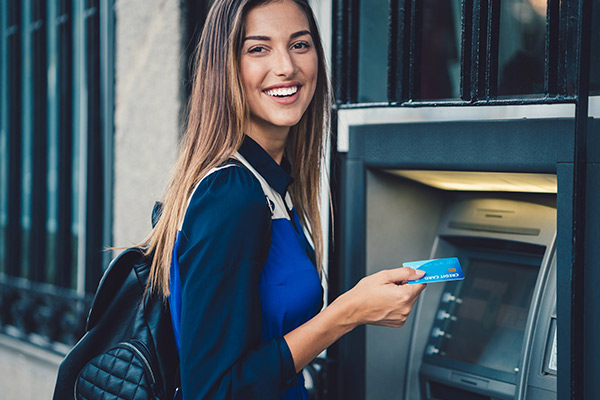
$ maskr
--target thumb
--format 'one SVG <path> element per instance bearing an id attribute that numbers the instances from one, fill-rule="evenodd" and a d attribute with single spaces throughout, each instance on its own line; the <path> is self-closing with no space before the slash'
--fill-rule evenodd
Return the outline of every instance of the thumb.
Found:
<path id="1" fill-rule="evenodd" d="M 408 267 L 403 267 L 399 268 L 388 270 L 389 274 L 389 280 L 395 283 L 400 283 L 411 280 L 416 280 L 421 278 L 425 275 L 425 271 L 421 270 L 416 270 L 412 268 Z"/>

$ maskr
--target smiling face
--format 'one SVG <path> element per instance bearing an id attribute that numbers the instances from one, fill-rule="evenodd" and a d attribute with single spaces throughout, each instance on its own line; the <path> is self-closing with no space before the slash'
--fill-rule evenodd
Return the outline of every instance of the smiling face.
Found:
<path id="1" fill-rule="evenodd" d="M 246 133 L 252 137 L 265 147 L 271 147 L 264 142 L 272 141 L 285 142 L 290 127 L 298 123 L 312 100 L 317 82 L 318 58 L 310 31 L 307 17 L 297 4 L 289 0 L 281 0 L 267 3 L 251 9 L 245 17 L 244 39 L 241 50 L 240 65 L 241 80 L 251 115 L 251 119 Z"/>

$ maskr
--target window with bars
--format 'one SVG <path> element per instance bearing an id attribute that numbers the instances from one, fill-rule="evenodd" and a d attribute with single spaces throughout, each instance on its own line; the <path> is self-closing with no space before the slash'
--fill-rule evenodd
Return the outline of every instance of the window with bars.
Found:
<path id="1" fill-rule="evenodd" d="M 600 95 L 600 40 L 597 39 L 600 38 L 600 0 L 592 0 L 592 19 L 591 44 L 590 77 L 590 92 L 595 95 Z"/>
<path id="2" fill-rule="evenodd" d="M 81 331 L 83 320 L 81 302 L 88 302 L 103 272 L 107 224 L 104 191 L 108 182 L 105 170 L 107 147 L 105 137 L 112 134 L 112 125 L 102 117 L 106 107 L 112 107 L 111 90 L 106 90 L 111 84 L 101 72 L 108 66 L 100 41 L 110 42 L 112 22 L 101 26 L 101 20 L 112 20 L 112 0 L 0 0 L 0 286 L 0 327 L 8 327 L 16 334 L 38 334 L 53 342 L 72 343 Z"/>
<path id="3" fill-rule="evenodd" d="M 500 2 L 492 0 L 335 0 L 334 5 L 334 50 L 333 79 L 337 104 L 372 103 L 403 104 L 425 102 L 482 102 L 509 101 L 518 102 L 561 101 L 574 95 L 576 83 L 576 52 L 568 50 L 576 45 L 577 27 L 573 22 L 577 9 L 577 1 L 539 0 L 508 0 Z M 590 87 L 592 94 L 600 90 L 600 65 L 600 44 L 592 40 Z M 597 37 L 600 21 L 600 1 L 593 0 L 592 37 Z"/>

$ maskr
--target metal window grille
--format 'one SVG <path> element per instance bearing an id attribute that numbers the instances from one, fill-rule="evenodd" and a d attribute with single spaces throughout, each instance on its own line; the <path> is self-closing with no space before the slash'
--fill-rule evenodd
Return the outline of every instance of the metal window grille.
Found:
<path id="1" fill-rule="evenodd" d="M 101 276 L 107 255 L 101 250 L 110 240 L 108 223 L 111 168 L 105 164 L 112 162 L 112 34 L 113 0 L 0 0 L 0 287 L 0 330 L 46 344 L 59 343 L 72 344 L 82 332 L 87 306 Z"/>
<path id="2" fill-rule="evenodd" d="M 388 48 L 387 71 L 387 91 L 384 95 L 387 105 L 421 106 L 433 102 L 440 106 L 451 98 L 454 104 L 522 104 L 556 102 L 573 102 L 577 94 L 577 67 L 580 55 L 576 52 L 580 23 L 577 17 L 580 8 L 578 0 L 563 1 L 531 2 L 483 0 L 446 0 L 441 2 L 424 0 L 391 0 L 386 18 L 376 22 L 380 30 L 387 30 L 387 42 L 376 39 L 371 44 L 359 41 L 366 24 L 361 21 L 361 4 L 368 4 L 363 0 L 335 0 L 334 4 L 333 83 L 337 105 L 349 107 L 364 101 L 358 92 L 361 86 L 370 85 L 360 80 L 369 79 L 381 81 L 382 76 L 363 76 L 361 70 L 368 62 L 380 64 L 381 60 L 361 60 L 361 54 L 366 54 L 359 45 L 384 47 Z M 460 70 L 456 78 L 459 89 L 456 96 L 436 97 L 428 94 L 423 81 L 423 72 L 438 60 L 427 52 L 433 47 L 443 48 L 454 47 L 452 43 L 438 44 L 428 33 L 443 30 L 439 23 L 439 16 L 444 8 L 448 15 L 455 13 L 455 30 L 447 27 L 447 33 L 456 39 L 456 54 L 445 56 L 460 59 Z M 506 46 L 514 46 L 506 35 L 510 34 L 509 26 L 501 25 L 510 19 L 507 6 L 530 7 L 514 17 L 520 20 L 512 22 L 525 31 L 531 28 L 532 20 L 538 21 L 536 49 L 525 47 L 511 60 L 505 60 Z M 508 76 L 527 73 L 522 66 L 527 63 L 538 84 L 533 88 L 512 88 L 504 82 Z M 539 56 L 536 60 L 528 55 L 534 51 Z M 432 20 L 439 24 L 428 30 Z M 530 31 L 522 34 L 532 36 Z M 531 41 L 531 36 L 523 39 Z"/>

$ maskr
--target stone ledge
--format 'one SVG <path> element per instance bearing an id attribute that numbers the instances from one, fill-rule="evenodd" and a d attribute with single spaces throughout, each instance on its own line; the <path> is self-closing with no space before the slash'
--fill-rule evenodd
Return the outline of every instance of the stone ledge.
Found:
<path id="1" fill-rule="evenodd" d="M 0 334 L 0 386 L 2 390 L 1 399 L 6 400 L 28 400 L 51 399 L 59 365 L 62 360 L 61 356 L 25 342 Z"/>

